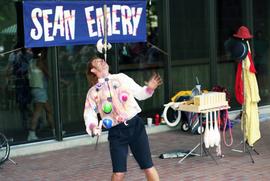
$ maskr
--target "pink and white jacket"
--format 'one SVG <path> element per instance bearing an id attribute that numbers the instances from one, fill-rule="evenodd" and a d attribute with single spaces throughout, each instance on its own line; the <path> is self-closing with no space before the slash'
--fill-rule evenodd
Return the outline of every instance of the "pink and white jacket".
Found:
<path id="1" fill-rule="evenodd" d="M 112 126 L 115 126 L 120 123 L 125 122 L 129 120 L 142 111 L 135 99 L 140 100 L 144 100 L 152 96 L 154 91 L 146 86 L 141 86 L 136 83 L 133 79 L 122 73 L 118 74 L 110 74 L 108 77 L 99 79 L 97 84 L 89 89 L 86 99 L 85 103 L 84 114 L 84 119 L 87 133 L 91 136 L 91 128 L 95 127 L 98 123 L 97 113 L 100 113 L 102 119 L 108 119 L 112 120 Z"/>

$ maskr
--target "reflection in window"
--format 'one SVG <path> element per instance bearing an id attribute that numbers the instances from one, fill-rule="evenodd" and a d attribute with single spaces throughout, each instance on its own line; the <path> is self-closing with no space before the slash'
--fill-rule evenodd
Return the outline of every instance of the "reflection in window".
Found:
<path id="1" fill-rule="evenodd" d="M 270 15 L 269 11 L 270 9 L 270 2 L 267 0 L 262 0 L 260 1 L 253 1 L 254 23 L 254 36 L 253 40 L 254 44 L 254 53 L 253 51 L 254 58 L 254 62 L 257 72 L 257 77 L 259 89 L 260 97 L 261 95 L 261 100 L 260 105 L 263 105 L 269 103 L 270 93 L 269 77 L 270 63 L 270 36 L 269 32 L 270 28 L 269 29 L 270 23 L 269 25 Z"/>
<path id="2" fill-rule="evenodd" d="M 171 1 L 170 3 L 171 29 L 171 33 L 172 61 L 183 61 L 187 60 L 187 63 L 193 63 L 198 59 L 207 58 L 209 57 L 208 52 L 209 42 L 207 18 L 206 16 L 207 4 L 205 0 L 203 1 L 190 0 L 188 1 Z"/>
<path id="3" fill-rule="evenodd" d="M 147 42 L 128 43 L 120 44 L 119 45 L 119 51 L 120 61 L 119 61 L 121 65 L 130 64 L 155 64 L 160 61 L 159 58 L 160 52 L 157 47 L 159 46 L 158 35 L 158 22 L 157 1 L 151 1 L 151 3 L 148 3 L 146 12 L 147 14 Z M 120 69 L 125 69 L 125 66 L 120 66 Z"/>
<path id="4" fill-rule="evenodd" d="M 28 103 L 27 97 L 22 96 L 22 98 L 18 93 L 21 88 L 22 90 L 25 80 L 24 75 L 22 70 L 21 74 L 16 74 L 16 68 L 14 68 L 16 64 L 16 59 L 19 60 L 28 53 L 25 51 L 11 51 L 13 50 L 22 47 L 17 45 L 17 39 L 16 8 L 16 2 L 12 1 L 1 1 L 0 4 L 0 54 L 1 52 L 0 61 L 0 117 L 1 121 L 0 128 L 0 132 L 2 132 L 9 138 L 16 142 L 27 140 L 26 139 L 28 131 L 27 123 L 29 123 L 29 117 L 28 112 L 30 112 L 31 106 L 24 107 L 23 105 L 24 100 Z M 18 59 L 15 57 L 20 57 Z M 26 69 L 19 69 L 24 70 Z"/>
<path id="5" fill-rule="evenodd" d="M 231 107 L 240 106 L 236 102 L 234 91 L 234 87 L 236 71 L 237 62 L 234 60 L 232 60 L 228 51 L 228 44 L 234 40 L 233 34 L 235 34 L 240 26 L 242 26 L 243 21 L 242 12 L 242 1 L 228 0 L 217 1 L 217 29 L 218 29 L 217 40 L 218 47 L 217 52 L 218 57 L 217 66 L 217 81 L 219 85 L 227 88 L 232 97 Z"/>
<path id="6" fill-rule="evenodd" d="M 60 75 L 60 101 L 61 105 L 60 106 L 61 118 L 63 121 L 63 129 L 69 134 L 81 132 L 85 130 L 83 119 L 83 112 L 85 97 L 89 88 L 85 74 L 88 60 L 92 57 L 97 55 L 97 53 L 95 45 L 86 45 L 74 46 L 71 45 L 63 47 L 59 47 L 59 64 L 58 64 Z"/>
<path id="7" fill-rule="evenodd" d="M 229 0 L 222 0 L 217 2 L 218 8 L 217 15 L 218 13 L 218 55 L 220 59 L 220 61 L 226 61 L 230 60 L 230 56 L 228 54 L 227 47 L 230 41 L 233 40 L 233 35 L 238 29 L 242 24 L 243 20 L 242 19 L 242 14 L 241 1 Z"/>

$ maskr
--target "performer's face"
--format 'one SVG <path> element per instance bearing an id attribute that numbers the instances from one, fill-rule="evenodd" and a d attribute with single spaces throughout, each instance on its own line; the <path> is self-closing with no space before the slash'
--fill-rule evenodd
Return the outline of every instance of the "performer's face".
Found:
<path id="1" fill-rule="evenodd" d="M 93 59 L 92 64 L 93 68 L 92 68 L 91 72 L 95 73 L 98 77 L 99 73 L 101 75 L 108 74 L 109 68 L 108 64 L 107 63 L 104 59 L 98 58 L 94 60 Z"/>

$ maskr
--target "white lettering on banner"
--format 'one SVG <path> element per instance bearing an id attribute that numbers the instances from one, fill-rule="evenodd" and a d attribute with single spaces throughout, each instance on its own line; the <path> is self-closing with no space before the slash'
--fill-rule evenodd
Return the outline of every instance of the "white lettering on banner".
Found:
<path id="1" fill-rule="evenodd" d="M 128 34 L 132 34 L 133 29 L 132 26 L 130 19 L 131 21 L 131 11 L 129 7 L 127 6 L 123 6 L 121 7 L 122 21 L 122 25 L 123 35 L 126 35 L 127 33 L 127 28 L 128 30 Z"/>
<path id="2" fill-rule="evenodd" d="M 56 8 L 55 17 L 54 21 L 55 23 L 53 30 L 53 36 L 56 36 L 57 35 L 57 31 L 59 28 L 60 32 L 60 36 L 64 36 L 64 31 L 65 31 L 64 27 L 63 12 L 63 6 L 57 6 Z"/>
<path id="3" fill-rule="evenodd" d="M 140 21 L 141 15 L 143 8 L 138 8 L 136 12 L 136 10 L 133 6 L 132 10 L 132 14 L 133 26 L 134 30 L 133 28 L 133 36 L 136 36 L 138 27 Z"/>
<path id="4" fill-rule="evenodd" d="M 102 8 L 98 8 L 96 9 L 96 13 L 97 27 L 98 37 L 101 37 L 104 32 L 104 28 L 103 23 L 104 25 L 104 20 L 103 15 L 104 17 L 103 13 Z"/>
<path id="5" fill-rule="evenodd" d="M 39 8 L 34 8 L 31 13 L 31 17 L 35 27 L 31 29 L 30 35 L 32 39 L 37 40 L 41 39 L 41 38 L 44 33 L 44 41 L 53 41 L 59 31 L 60 31 L 60 36 L 64 38 L 64 35 L 66 40 L 74 39 L 75 39 L 75 15 L 76 11 L 74 10 L 64 10 L 63 12 L 63 6 L 56 6 L 54 16 L 53 22 L 49 22 L 49 16 L 53 14 L 53 10 L 52 9 L 48 9 L 42 10 Z M 38 18 L 43 18 L 43 30 L 41 23 L 40 23 Z"/>
<path id="6" fill-rule="evenodd" d="M 42 11 L 43 15 L 43 22 L 44 36 L 44 40 L 47 41 L 53 41 L 54 39 L 54 37 L 49 35 L 49 29 L 52 28 L 52 23 L 48 21 L 50 19 L 48 18 L 51 13 L 52 15 L 52 9 L 46 9 L 48 10 L 44 10 Z"/>
<path id="7" fill-rule="evenodd" d="M 75 38 L 75 10 L 73 10 L 72 9 L 71 14 L 69 10 L 65 10 L 64 12 L 65 22 L 65 30 L 66 40 L 67 40 L 71 39 L 69 37 L 70 34 L 72 40 L 76 39 Z"/>
<path id="8" fill-rule="evenodd" d="M 120 34 L 120 30 L 117 30 L 117 23 L 120 22 L 120 18 L 118 16 L 117 18 L 118 11 L 122 10 L 121 9 L 121 6 L 119 5 L 113 5 L 112 8 L 112 34 Z"/>
<path id="9" fill-rule="evenodd" d="M 135 36 L 137 35 L 138 27 L 140 23 L 143 7 L 134 7 L 132 6 L 116 4 L 106 8 L 107 12 L 104 12 L 103 8 L 99 6 L 97 9 L 95 6 L 84 7 L 84 11 L 87 22 L 86 23 L 89 37 L 100 37 L 104 36 L 104 13 L 106 13 L 106 25 L 108 36 L 117 35 L 128 35 Z M 58 38 L 62 37 L 66 40 L 75 40 L 76 9 L 70 9 L 66 10 L 64 5 L 60 5 L 55 7 L 55 9 L 49 9 L 33 8 L 31 12 L 31 18 L 33 25 L 30 30 L 30 37 L 34 40 L 39 40 L 43 38 L 45 42 L 53 41 Z M 86 28 L 84 27 L 78 27 L 81 28 Z"/>
<path id="10" fill-rule="evenodd" d="M 34 24 L 36 28 L 37 29 L 33 28 L 32 28 L 30 32 L 30 36 L 35 40 L 39 40 L 42 37 L 43 31 L 42 27 L 39 21 L 38 20 L 38 16 L 39 18 L 42 17 L 42 12 L 40 8 L 34 8 L 32 11 L 31 16 Z"/>
<path id="11" fill-rule="evenodd" d="M 122 33 L 123 35 L 127 35 L 128 34 L 133 36 L 137 36 L 137 31 L 139 24 L 143 8 L 130 7 L 126 5 L 120 6 L 122 5 L 112 5 L 112 9 L 108 8 L 107 9 L 107 26 L 108 36 L 110 36 L 114 34 L 118 35 Z M 94 5 L 89 7 L 85 8 L 85 17 L 86 15 L 88 29 L 89 37 L 94 37 L 96 36 L 101 37 L 104 33 L 104 13 L 102 8 L 98 8 L 94 9 Z M 92 18 L 94 13 L 95 10 L 95 13 L 96 19 Z M 122 32 L 117 28 L 121 27 L 122 25 Z M 94 31 L 94 29 L 96 30 L 98 31 Z M 121 22 L 122 24 L 119 23 Z"/>
<path id="12" fill-rule="evenodd" d="M 106 16 L 107 20 L 107 35 L 110 36 L 112 35 L 112 25 L 111 12 L 111 8 L 107 8 L 107 18 Z"/>
<path id="13" fill-rule="evenodd" d="M 90 7 L 85 8 L 85 13 L 88 27 L 89 37 L 97 36 L 97 32 L 93 30 L 93 26 L 91 25 L 95 24 L 96 20 L 91 17 L 91 12 L 94 11 L 94 6 L 90 6 Z"/>
<path id="14" fill-rule="evenodd" d="M 103 32 L 104 32 L 104 25 L 103 27 L 104 21 L 102 8 L 96 8 L 96 15 L 97 25 L 97 29 L 98 37 L 101 37 Z"/>
<path id="15" fill-rule="evenodd" d="M 98 8 L 96 9 L 96 13 L 97 25 L 98 37 L 102 37 L 100 36 L 104 35 L 104 15 L 102 9 L 103 8 Z M 107 17 L 106 15 L 107 23 L 107 35 L 110 36 L 112 35 L 111 24 L 111 19 L 110 8 L 107 8 Z"/>

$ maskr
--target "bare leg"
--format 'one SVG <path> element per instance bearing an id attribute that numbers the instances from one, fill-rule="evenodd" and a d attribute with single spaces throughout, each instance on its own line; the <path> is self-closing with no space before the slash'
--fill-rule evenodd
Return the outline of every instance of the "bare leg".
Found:
<path id="1" fill-rule="evenodd" d="M 54 124 L 52 110 L 50 105 L 47 101 L 44 105 L 45 110 L 46 112 L 47 120 L 51 128 L 54 129 Z"/>
<path id="2" fill-rule="evenodd" d="M 34 130 L 36 129 L 38 120 L 41 114 L 42 109 L 43 107 L 43 103 L 35 103 L 33 116 L 31 122 L 31 130 L 35 131 Z"/>
<path id="3" fill-rule="evenodd" d="M 36 132 L 35 131 L 37 126 L 38 120 L 41 114 L 41 112 L 43 109 L 43 103 L 35 103 L 34 106 L 34 111 L 33 116 L 31 122 L 31 124 L 27 139 L 29 141 L 37 140 L 39 138 L 36 136 Z"/>
<path id="4" fill-rule="evenodd" d="M 111 181 L 124 181 L 125 173 L 123 172 L 115 172 L 117 173 L 113 173 L 111 179 Z"/>
<path id="5" fill-rule="evenodd" d="M 159 181 L 159 176 L 157 170 L 156 171 L 155 167 L 152 167 L 144 170 L 147 180 L 148 181 Z"/>

